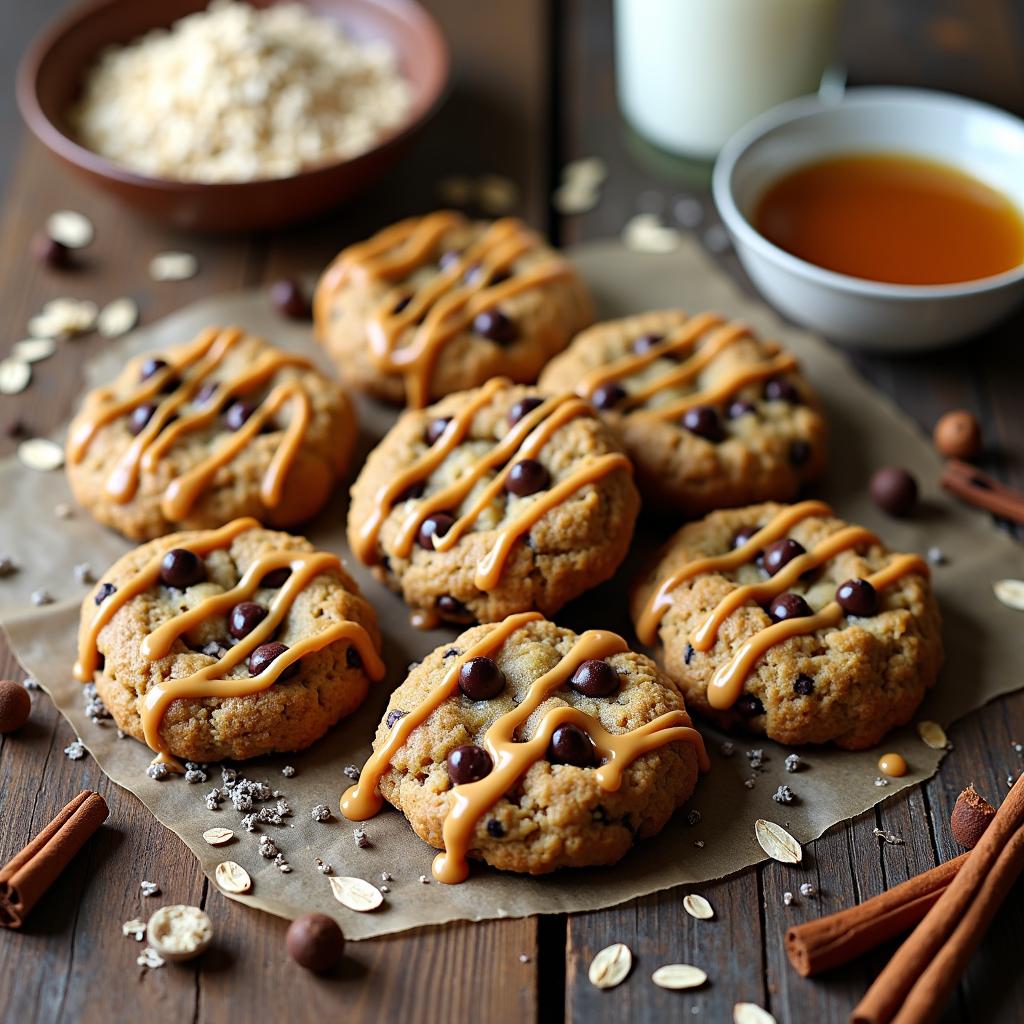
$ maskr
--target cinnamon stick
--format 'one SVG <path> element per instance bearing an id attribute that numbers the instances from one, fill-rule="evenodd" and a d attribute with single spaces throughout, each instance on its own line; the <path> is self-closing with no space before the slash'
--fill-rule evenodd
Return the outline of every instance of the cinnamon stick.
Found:
<path id="1" fill-rule="evenodd" d="M 844 964 L 883 943 L 909 930 L 921 920 L 943 893 L 969 856 L 965 854 L 931 869 L 857 906 L 790 928 L 785 937 L 786 952 L 793 967 L 800 975 L 807 977 Z"/>
<path id="2" fill-rule="evenodd" d="M 940 484 L 947 490 L 968 503 L 1014 522 L 1024 524 L 1024 493 L 1011 488 L 973 466 L 956 460 L 950 460 L 945 463 L 940 478 Z"/>
<path id="3" fill-rule="evenodd" d="M 0 870 L 0 927 L 18 929 L 38 901 L 88 839 L 93 835 L 108 816 L 109 810 L 103 798 L 93 791 L 85 790 L 66 805 L 61 811 L 28 845 Z"/>
<path id="4" fill-rule="evenodd" d="M 900 1024 L 931 1018 L 915 1016 L 924 1001 L 918 983 L 931 962 L 948 943 L 943 959 L 952 964 L 965 963 L 1009 885 L 1021 868 L 1017 865 L 1019 840 L 1016 835 L 1024 822 L 1024 778 L 1023 774 L 1013 786 L 976 847 L 946 889 L 878 976 L 851 1016 L 851 1024 L 889 1024 L 901 1010 Z M 987 876 L 993 873 L 997 863 L 1001 864 L 999 877 L 992 883 L 986 883 Z M 912 989 L 915 993 L 914 1001 L 907 1001 Z M 956 982 L 958 974 L 943 980 Z"/>

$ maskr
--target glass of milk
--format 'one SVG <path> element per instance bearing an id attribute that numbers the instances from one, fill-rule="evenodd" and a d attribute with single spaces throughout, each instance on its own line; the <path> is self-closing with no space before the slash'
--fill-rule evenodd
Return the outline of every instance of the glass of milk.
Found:
<path id="1" fill-rule="evenodd" d="M 724 142 L 743 124 L 780 102 L 816 91 L 835 54 L 841 0 L 615 0 L 616 63 L 620 106 L 631 125 L 651 142 L 674 152 L 701 157 L 714 157 Z"/>

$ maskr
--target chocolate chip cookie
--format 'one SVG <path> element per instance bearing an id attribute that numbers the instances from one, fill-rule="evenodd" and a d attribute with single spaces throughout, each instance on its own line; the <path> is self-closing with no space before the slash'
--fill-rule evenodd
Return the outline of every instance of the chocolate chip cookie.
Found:
<path id="1" fill-rule="evenodd" d="M 444 851 L 434 861 L 434 874 L 441 882 L 461 882 L 468 873 L 467 857 L 482 860 L 500 869 L 538 874 L 561 868 L 615 863 L 638 839 L 655 835 L 694 790 L 699 767 L 708 766 L 701 738 L 692 727 L 679 691 L 651 660 L 630 650 L 622 637 L 597 630 L 578 635 L 527 612 L 494 624 L 474 627 L 427 656 L 394 693 L 358 782 L 342 799 L 342 813 L 359 821 L 377 812 L 382 797 L 403 812 L 423 841 Z"/>
<path id="2" fill-rule="evenodd" d="M 928 688 L 935 683 L 943 658 L 939 611 L 930 587 L 928 567 L 919 556 L 891 553 L 869 530 L 844 523 L 822 502 L 810 501 L 791 506 L 769 503 L 712 514 L 677 531 L 633 596 L 633 616 L 641 642 L 657 646 L 657 659 L 685 693 L 689 703 L 725 727 L 742 729 L 793 745 L 832 742 L 849 750 L 875 745 L 888 730 L 910 720 Z"/>
<path id="3" fill-rule="evenodd" d="M 708 312 L 691 318 L 681 311 L 661 311 L 599 324 L 581 333 L 564 353 L 554 358 L 541 375 L 540 388 L 553 393 L 569 389 L 593 402 L 617 434 L 637 467 L 637 483 L 655 507 L 674 509 L 688 516 L 755 501 L 794 499 L 802 485 L 824 471 L 826 456 L 826 425 L 813 392 L 800 374 L 796 359 L 773 342 L 759 339 L 749 327 Z"/>
<path id="4" fill-rule="evenodd" d="M 545 362 L 593 319 L 591 301 L 575 269 L 520 220 L 472 221 L 457 213 L 440 212 L 400 222 L 341 252 L 323 275 L 315 292 L 314 315 L 316 334 L 346 381 L 378 398 L 419 408 L 450 393 L 479 385 L 500 374 L 519 382 L 533 382 Z"/>
<path id="5" fill-rule="evenodd" d="M 479 389 L 452 395 L 426 410 L 408 410 L 370 455 L 352 489 L 347 532 L 353 553 L 413 607 L 421 623 L 492 621 L 532 608 L 550 615 L 568 601 L 611 576 L 627 552 L 639 506 L 630 463 L 590 404 L 570 394 L 544 398 L 531 389 L 496 378 Z"/>
<path id="6" fill-rule="evenodd" d="M 136 540 L 155 538 L 177 528 L 199 529 L 217 527 L 240 515 L 252 515 L 271 526 L 290 526 L 311 518 L 322 507 L 349 463 L 357 437 L 354 407 L 342 389 L 317 371 L 307 359 L 276 348 L 236 328 L 209 328 L 187 345 L 130 360 L 113 383 L 90 392 L 70 426 L 67 445 L 67 473 L 74 496 L 99 521 Z"/>
<path id="7" fill-rule="evenodd" d="M 76 677 L 93 684 L 121 730 L 146 743 L 166 761 L 176 758 L 197 762 L 249 758 L 270 752 L 300 750 L 318 739 L 335 721 L 355 711 L 366 695 L 369 682 L 384 675 L 375 613 L 333 553 L 316 552 L 306 539 L 264 529 L 253 519 L 239 519 L 216 530 L 180 532 L 146 543 L 120 558 L 102 577 L 82 604 Z"/>

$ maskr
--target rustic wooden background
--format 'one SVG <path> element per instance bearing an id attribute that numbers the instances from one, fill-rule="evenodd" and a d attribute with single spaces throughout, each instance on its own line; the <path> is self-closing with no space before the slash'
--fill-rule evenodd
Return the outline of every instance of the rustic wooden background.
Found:
<path id="1" fill-rule="evenodd" d="M 111 805 L 111 821 L 55 885 L 21 934 L 0 933 L 0 1015 L 5 1020 L 104 1021 L 142 1015 L 150 1022 L 307 1019 L 528 1021 L 658 1019 L 729 1020 L 735 1000 L 758 1001 L 784 1022 L 841 1022 L 885 959 L 882 952 L 818 982 L 802 981 L 787 967 L 780 939 L 786 926 L 808 915 L 853 904 L 954 854 L 945 826 L 955 795 L 968 782 L 997 799 L 1023 764 L 1012 743 L 1024 737 L 1024 694 L 999 701 L 951 729 L 955 747 L 935 779 L 830 832 L 812 847 L 819 899 L 784 909 L 781 894 L 807 878 L 773 862 L 703 889 L 718 911 L 712 924 L 688 919 L 676 891 L 593 914 L 443 927 L 353 946 L 343 971 L 324 980 L 310 977 L 285 958 L 283 922 L 230 903 L 207 884 L 186 848 L 131 796 L 107 782 L 91 759 L 71 763 L 61 751 L 75 737 L 45 696 L 37 694 L 31 724 L 18 735 L 0 738 L 0 863 L 9 858 L 83 786 L 99 790 Z M 641 204 L 692 194 L 706 208 L 700 234 L 717 222 L 706 196 L 706 171 L 658 158 L 632 137 L 616 112 L 610 0 L 479 2 L 475 0 L 430 0 L 455 52 L 455 88 L 447 104 L 403 168 L 338 214 L 310 227 L 239 240 L 185 238 L 133 217 L 72 179 L 26 138 L 13 110 L 13 71 L 21 51 L 62 0 L 1 0 L 0 182 L 6 189 L 0 237 L 0 352 L 22 336 L 25 321 L 47 299 L 65 293 L 104 302 L 130 289 L 149 321 L 210 292 L 269 281 L 284 273 L 315 272 L 341 246 L 406 213 L 430 208 L 441 174 L 496 171 L 516 179 L 523 191 L 521 213 L 563 243 L 616 234 Z M 1024 114 L 1024 5 L 1018 0 L 861 0 L 847 9 L 842 44 L 851 82 L 904 84 L 953 90 Z M 911 359 L 857 358 L 858 368 L 929 429 L 942 410 L 963 405 L 979 415 L 989 446 L 986 469 L 1024 486 L 1023 317 L 944 354 Z M 138 947 L 121 936 L 119 924 L 141 912 L 138 881 L 157 876 L 167 898 L 206 906 L 217 924 L 217 947 L 196 964 L 142 973 L 133 964 Z M 1024 930 L 1024 893 L 1018 892 L 996 919 L 944 1020 L 1010 1022 L 1024 1019 L 1024 981 L 1017 957 Z M 0 425 L 21 421 L 44 433 L 65 420 L 80 389 L 79 367 L 103 342 L 87 338 L 42 365 L 26 395 L 0 399 Z M 42 268 L 29 256 L 29 241 L 50 211 L 64 206 L 87 212 L 99 229 L 82 269 L 62 274 Z M 568 159 L 596 154 L 608 161 L 611 172 L 600 207 L 582 217 L 559 218 L 548 199 L 560 168 Z M 639 962 L 631 981 L 611 993 L 588 985 L 585 968 L 596 950 L 613 941 L 628 942 Z M 168 285 L 139 284 L 138 263 L 166 247 L 195 251 L 203 270 L 193 281 Z M 713 981 L 699 993 L 667 993 L 646 981 L 651 969 L 670 958 L 703 965 Z M 871 832 L 878 825 L 907 838 L 906 846 L 881 846 Z M 0 650 L 0 674 L 22 678 L 18 665 Z M 719 260 L 742 281 L 736 259 L 726 251 Z"/>

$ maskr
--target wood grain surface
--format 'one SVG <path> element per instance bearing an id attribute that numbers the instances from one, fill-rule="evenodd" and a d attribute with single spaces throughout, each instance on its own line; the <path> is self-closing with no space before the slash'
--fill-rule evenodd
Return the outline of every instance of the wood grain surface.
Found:
<path id="1" fill-rule="evenodd" d="M 800 979 L 786 963 L 780 938 L 787 925 L 866 898 L 954 854 L 946 825 L 955 795 L 968 782 L 995 799 L 1024 765 L 1012 742 L 1024 739 L 1024 694 L 999 701 L 951 729 L 954 748 L 936 778 L 827 833 L 810 850 L 811 874 L 772 863 L 700 889 L 717 910 L 713 923 L 688 918 L 678 889 L 590 915 L 443 927 L 354 945 L 341 972 L 324 980 L 307 975 L 283 955 L 284 922 L 233 904 L 208 886 L 188 851 L 131 796 L 106 781 L 91 759 L 71 763 L 62 751 L 75 736 L 43 695 L 36 695 L 30 726 L 0 741 L 0 863 L 9 858 L 83 786 L 99 790 L 111 806 L 110 821 L 46 896 L 21 934 L 0 933 L 0 1019 L 49 1022 L 118 1020 L 141 1017 L 150 1022 L 276 1020 L 512 1021 L 729 1020 L 737 999 L 768 1006 L 780 1022 L 842 1022 L 886 957 L 883 951 L 819 981 Z M 434 206 L 436 183 L 443 174 L 500 172 L 520 183 L 523 215 L 564 243 L 615 234 L 638 209 L 692 197 L 704 207 L 701 236 L 718 224 L 706 192 L 707 169 L 651 153 L 624 125 L 616 109 L 610 0 L 518 1 L 430 0 L 453 46 L 456 82 L 448 103 L 399 170 L 344 209 L 316 224 L 246 240 L 185 237 L 138 219 L 69 177 L 23 134 L 12 113 L 12 69 L 37 27 L 63 5 L 57 0 L 3 0 L 0 52 L 6 82 L 0 112 L 0 183 L 7 184 L 0 231 L 0 299 L 4 313 L 0 353 L 21 337 L 26 320 L 48 299 L 63 294 L 103 301 L 130 293 L 150 321 L 208 293 L 317 270 L 343 245 L 398 217 Z M 842 48 L 851 83 L 905 83 L 960 92 L 1024 114 L 1024 4 L 1010 0 L 861 0 L 847 8 Z M 983 465 L 1000 478 L 1024 487 L 1024 319 L 1020 315 L 991 334 L 939 355 L 916 358 L 857 358 L 857 367 L 928 429 L 943 410 L 962 405 L 979 415 L 989 447 Z M 1024 921 L 1024 898 L 1018 891 L 998 916 L 943 1020 L 1009 1022 L 1024 1019 L 1024 982 L 1017 962 Z M 217 946 L 198 963 L 144 972 L 133 963 L 138 947 L 120 934 L 120 923 L 146 911 L 138 886 L 143 877 L 158 879 L 167 900 L 204 905 L 217 923 Z M 19 421 L 42 434 L 66 419 L 81 388 L 80 367 L 104 342 L 87 337 L 41 365 L 27 394 L 0 400 L 0 427 Z M 82 210 L 96 222 L 97 238 L 80 269 L 61 273 L 41 268 L 29 255 L 30 242 L 49 212 L 62 206 Z M 598 153 L 611 170 L 599 207 L 585 215 L 562 219 L 552 212 L 548 198 L 564 161 Z M 638 961 L 631 982 L 609 993 L 590 987 L 585 971 L 595 951 L 615 940 L 629 943 Z M 202 272 L 190 282 L 154 285 L 143 273 L 149 257 L 167 247 L 196 252 Z M 696 993 L 670 993 L 647 982 L 652 969 L 669 960 L 700 964 L 711 984 Z M 819 893 L 786 908 L 782 896 L 810 877 Z M 872 834 L 876 825 L 904 837 L 905 846 L 886 846 Z M 0 676 L 22 678 L 18 665 L 0 648 Z M 726 270 L 745 281 L 733 254 L 717 254 Z"/>

